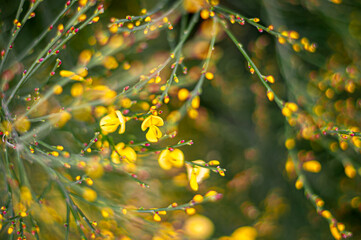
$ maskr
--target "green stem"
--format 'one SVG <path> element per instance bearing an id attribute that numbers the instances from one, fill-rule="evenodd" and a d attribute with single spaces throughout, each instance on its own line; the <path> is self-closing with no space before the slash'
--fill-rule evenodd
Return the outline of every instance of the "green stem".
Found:
<path id="1" fill-rule="evenodd" d="M 47 54 L 44 59 L 40 62 L 39 61 L 42 56 L 48 51 L 53 44 L 53 42 L 56 42 L 61 36 L 59 33 L 55 40 L 48 44 L 48 46 L 40 53 L 31 66 L 26 74 L 23 75 L 23 76 L 15 87 L 10 96 L 6 102 L 7 106 L 9 104 L 19 89 L 21 85 L 23 85 L 30 77 L 34 73 L 51 57 L 54 55 L 57 50 L 58 50 L 65 44 L 74 36 L 77 34 L 74 30 L 73 32 L 69 33 L 58 45 L 57 47 L 52 50 L 52 54 Z M 80 31 L 90 23 L 94 17 L 95 17 L 102 13 L 103 12 L 96 10 L 93 15 L 88 18 L 80 27 L 79 25 L 78 31 Z"/>
<path id="2" fill-rule="evenodd" d="M 2 69 L 7 58 L 8 54 L 9 53 L 11 44 L 13 43 L 15 39 L 17 34 L 15 35 L 14 33 L 16 26 L 17 28 L 16 24 L 14 24 L 11 30 L 11 34 L 12 34 L 10 39 L 6 48 L 4 57 L 2 59 L 0 66 L 0 73 L 2 73 Z M 23 9 L 23 5 L 25 0 L 21 0 L 21 1 L 18 8 L 15 19 L 18 19 Z"/>
<path id="3" fill-rule="evenodd" d="M 274 94 L 274 99 L 279 108 L 282 110 L 284 104 L 282 100 L 278 97 L 266 81 L 265 81 L 263 76 L 256 65 L 254 63 L 247 53 L 243 47 L 243 45 L 237 41 L 236 37 L 232 34 L 224 22 L 222 22 L 223 27 L 225 31 L 230 38 L 239 50 L 244 57 L 248 62 L 253 69 L 254 69 L 257 76 L 266 89 Z"/>

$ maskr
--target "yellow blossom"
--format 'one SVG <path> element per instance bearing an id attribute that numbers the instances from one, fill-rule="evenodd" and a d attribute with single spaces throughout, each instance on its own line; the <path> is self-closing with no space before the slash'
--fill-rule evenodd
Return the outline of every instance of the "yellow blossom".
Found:
<path id="1" fill-rule="evenodd" d="M 258 234 L 256 229 L 253 227 L 248 226 L 244 226 L 235 230 L 232 235 L 232 239 L 249 240 L 255 240 Z"/>
<path id="2" fill-rule="evenodd" d="M 158 116 L 151 115 L 147 117 L 142 123 L 141 127 L 142 131 L 144 131 L 151 126 L 163 126 L 164 124 L 164 122 L 162 118 Z"/>
<path id="3" fill-rule="evenodd" d="M 125 123 L 126 121 L 124 117 L 119 110 L 116 111 L 111 113 L 103 117 L 100 121 L 100 126 L 104 134 L 105 133 L 106 134 L 114 132 L 118 127 L 120 124 L 119 134 L 121 134 L 125 132 Z"/>
<path id="4" fill-rule="evenodd" d="M 160 218 L 159 214 L 154 214 L 153 218 L 154 220 L 155 221 L 160 222 L 161 220 L 161 216 Z"/>
<path id="5" fill-rule="evenodd" d="M 187 169 L 188 177 L 190 184 L 190 186 L 193 191 L 197 191 L 198 189 L 198 184 L 202 182 L 205 178 L 209 177 L 209 172 L 211 171 L 207 168 L 204 168 L 196 165 L 192 166 L 189 164 L 186 165 Z M 202 160 L 195 160 L 197 161 L 193 161 L 193 163 L 199 164 L 202 165 L 206 163 Z"/>
<path id="6" fill-rule="evenodd" d="M 87 50 L 84 50 L 79 54 L 78 61 L 81 65 L 87 65 L 91 59 L 92 55 L 92 54 L 91 50 L 85 49 Z"/>
<path id="7" fill-rule="evenodd" d="M 163 126 L 164 124 L 164 122 L 162 118 L 158 116 L 150 115 L 143 121 L 141 127 L 142 131 L 146 131 L 144 130 L 148 129 L 148 131 L 146 135 L 147 140 L 150 142 L 158 142 L 159 138 L 163 137 L 162 136 L 162 133 L 158 127 L 159 126 Z"/>
<path id="8" fill-rule="evenodd" d="M 71 90 L 71 94 L 73 97 L 77 97 L 82 95 L 84 90 L 83 85 L 80 83 L 76 83 L 72 85 Z"/>
<path id="9" fill-rule="evenodd" d="M 22 133 L 27 132 L 30 128 L 31 124 L 27 117 L 23 117 L 18 119 L 14 122 L 15 128 L 18 132 Z"/>
<path id="10" fill-rule="evenodd" d="M 287 139 L 285 142 L 285 147 L 288 149 L 293 149 L 295 146 L 295 140 L 293 139 Z"/>
<path id="11" fill-rule="evenodd" d="M 72 117 L 70 113 L 66 111 L 63 111 L 59 113 L 56 113 L 50 117 L 50 121 L 52 122 L 55 127 L 59 127 L 60 128 L 64 126 L 71 118 Z"/>
<path id="12" fill-rule="evenodd" d="M 135 153 L 134 149 L 128 146 L 125 146 L 125 144 L 121 142 L 116 145 L 115 148 L 116 151 L 113 151 L 111 155 L 111 159 L 113 163 L 119 164 L 120 162 L 120 158 L 124 160 L 129 163 L 131 162 L 135 162 L 137 158 L 136 151 Z"/>
<path id="13" fill-rule="evenodd" d="M 209 239 L 209 238 L 213 233 L 214 229 L 214 225 L 211 220 L 210 221 L 207 217 L 200 215 L 196 215 L 189 217 L 186 221 L 184 227 L 185 233 L 192 239 Z"/>
<path id="14" fill-rule="evenodd" d="M 150 142 L 158 142 L 158 140 L 162 137 L 162 133 L 158 127 L 153 125 L 151 126 L 150 126 L 148 131 L 146 135 L 147 140 Z"/>
<path id="15" fill-rule="evenodd" d="M 330 229 L 331 233 L 336 240 L 338 240 L 342 239 L 342 237 L 336 226 L 335 226 L 332 224 L 330 224 Z"/>
<path id="16" fill-rule="evenodd" d="M 314 160 L 310 161 L 308 161 L 303 163 L 303 169 L 306 171 L 316 173 L 320 172 L 321 168 L 322 168 L 320 163 L 318 161 Z"/>
<path id="17" fill-rule="evenodd" d="M 212 72 L 209 72 L 205 73 L 205 75 L 206 79 L 211 80 L 214 78 L 214 74 Z"/>
<path id="18" fill-rule="evenodd" d="M 71 71 L 65 70 L 61 70 L 59 74 L 60 74 L 61 77 L 65 77 L 69 78 L 73 80 L 79 81 L 83 81 L 84 79 L 84 78 Z"/>
<path id="19" fill-rule="evenodd" d="M 346 175 L 350 178 L 354 178 L 356 175 L 356 171 L 354 167 L 352 165 L 348 164 L 349 165 L 346 165 L 344 170 Z"/>
<path id="20" fill-rule="evenodd" d="M 186 210 L 186 214 L 189 215 L 194 215 L 196 213 L 196 209 L 194 208 L 187 208 Z"/>
<path id="21" fill-rule="evenodd" d="M 179 149 L 175 149 L 172 151 L 168 150 L 163 150 L 160 154 L 158 160 L 158 162 L 161 168 L 165 169 L 163 170 L 168 170 L 172 168 L 172 167 L 176 167 L 179 168 L 183 166 L 184 162 L 184 156 L 183 152 Z"/>
<path id="22" fill-rule="evenodd" d="M 183 88 L 179 90 L 178 93 L 178 99 L 181 101 L 185 101 L 189 96 L 189 90 L 185 88 Z"/>
<path id="23" fill-rule="evenodd" d="M 196 109 L 199 108 L 200 104 L 200 100 L 199 96 L 196 96 L 192 99 L 191 104 L 192 108 Z"/>
<path id="24" fill-rule="evenodd" d="M 95 201 L 97 197 L 97 193 L 93 190 L 89 188 L 85 188 L 82 195 L 84 199 L 91 202 Z"/>
<path id="25" fill-rule="evenodd" d="M 274 93 L 271 91 L 267 91 L 267 96 L 269 100 L 269 101 L 273 101 L 274 99 Z"/>
<path id="26" fill-rule="evenodd" d="M 60 95 L 63 91 L 63 90 L 62 86 L 57 84 L 57 85 L 54 86 L 53 91 L 55 95 Z"/>
<path id="27" fill-rule="evenodd" d="M 203 0 L 184 0 L 183 2 L 183 6 L 186 11 L 191 13 L 195 13 L 201 9 L 203 7 L 204 7 L 206 2 Z"/>
<path id="28" fill-rule="evenodd" d="M 112 56 L 108 56 L 104 58 L 103 63 L 104 67 L 110 70 L 115 69 L 118 67 L 118 63 L 114 57 Z"/>
<path id="29" fill-rule="evenodd" d="M 301 179 L 298 179 L 295 184 L 296 189 L 300 190 L 301 189 L 303 188 L 303 183 Z"/>
<path id="30" fill-rule="evenodd" d="M 117 94 L 114 90 L 110 89 L 108 86 L 104 85 L 97 85 L 87 90 L 86 97 L 91 100 L 95 100 L 99 99 L 103 101 L 104 101 L 104 103 L 108 105 L 114 102 L 115 98 Z"/>

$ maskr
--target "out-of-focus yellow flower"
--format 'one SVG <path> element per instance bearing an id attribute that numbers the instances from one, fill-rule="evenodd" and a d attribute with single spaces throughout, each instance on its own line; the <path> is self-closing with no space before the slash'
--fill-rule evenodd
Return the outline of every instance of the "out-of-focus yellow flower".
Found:
<path id="1" fill-rule="evenodd" d="M 1 122 L 0 123 L 0 130 L 4 132 L 6 136 L 10 135 L 10 134 L 12 131 L 12 126 L 10 122 L 6 120 Z"/>
<path id="2" fill-rule="evenodd" d="M 214 225 L 211 220 L 210 221 L 207 217 L 200 215 L 196 215 L 189 217 L 186 221 L 184 227 L 185 233 L 192 239 L 208 239 L 213 233 L 214 229 Z"/>
<path id="3" fill-rule="evenodd" d="M 104 218 L 108 218 L 113 216 L 114 215 L 114 211 L 110 208 L 108 207 L 104 207 L 106 208 L 101 209 L 101 213 Z"/>
<path id="4" fill-rule="evenodd" d="M 331 233 L 336 240 L 338 240 L 342 239 L 342 237 L 336 226 L 335 226 L 332 224 L 328 225 L 330 226 L 330 229 Z"/>
<path id="5" fill-rule="evenodd" d="M 184 156 L 183 152 L 179 149 L 175 149 L 172 151 L 171 151 L 167 149 L 162 151 L 159 156 L 158 161 L 159 164 L 162 169 L 167 170 L 171 169 L 173 167 L 181 168 L 183 166 L 184 162 Z"/>
<path id="6" fill-rule="evenodd" d="M 160 222 L 161 220 L 161 216 L 160 218 L 159 214 L 154 214 L 153 219 L 155 220 L 153 221 Z"/>
<path id="7" fill-rule="evenodd" d="M 183 2 L 183 6 L 186 11 L 191 13 L 195 13 L 201 9 L 201 8 L 206 6 L 206 1 L 204 0 L 184 0 Z"/>
<path id="8" fill-rule="evenodd" d="M 71 94 L 73 97 L 77 97 L 82 95 L 84 91 L 84 88 L 82 84 L 80 83 L 76 83 L 72 85 L 71 90 Z"/>
<path id="9" fill-rule="evenodd" d="M 162 118 L 158 116 L 150 115 L 144 120 L 141 126 L 142 131 L 144 131 L 149 128 L 148 133 L 147 131 L 146 137 L 149 142 L 158 142 L 159 138 L 163 137 L 162 136 L 162 133 L 158 127 L 164 125 L 164 122 Z"/>
<path id="10" fill-rule="evenodd" d="M 125 123 L 126 121 L 124 117 L 120 111 L 118 110 L 116 111 L 111 113 L 103 117 L 100 121 L 100 127 L 102 130 L 104 134 L 106 134 L 114 132 L 118 127 L 120 124 L 119 134 L 121 134 L 125 132 Z"/>
<path id="11" fill-rule="evenodd" d="M 183 88 L 179 90 L 178 93 L 178 99 L 181 101 L 185 101 L 189 96 L 189 90 L 185 88 Z"/>
<path id="12" fill-rule="evenodd" d="M 18 119 L 14 122 L 15 128 L 18 132 L 22 133 L 27 132 L 30 128 L 31 124 L 27 117 L 23 117 Z"/>
<path id="13" fill-rule="evenodd" d="M 115 69 L 119 66 L 118 62 L 116 60 L 113 56 L 108 56 L 104 58 L 103 63 L 104 67 L 110 70 Z"/>
<path id="14" fill-rule="evenodd" d="M 104 169 L 102 165 L 98 161 L 94 160 L 91 160 L 86 166 L 86 173 L 90 178 L 95 179 L 100 178 L 104 173 Z"/>
<path id="15" fill-rule="evenodd" d="M 120 163 L 120 160 L 124 160 L 129 163 L 131 162 L 135 162 L 137 158 L 137 155 L 133 148 L 129 147 L 130 146 L 125 146 L 125 144 L 121 142 L 122 143 L 118 143 L 115 147 L 115 151 L 112 152 L 111 157 L 112 162 L 118 164 Z"/>
<path id="16" fill-rule="evenodd" d="M 232 239 L 243 240 L 252 240 L 256 239 L 257 235 L 258 235 L 256 229 L 253 227 L 248 226 L 244 226 L 235 230 L 232 235 Z"/>
<path id="17" fill-rule="evenodd" d="M 100 100 L 104 101 L 105 104 L 108 105 L 114 102 L 117 94 L 114 90 L 110 89 L 108 86 L 104 85 L 97 85 L 93 87 L 89 89 L 88 88 L 85 94 L 84 92 L 85 97 L 90 100 L 96 100 L 100 99 Z"/>
<path id="18" fill-rule="evenodd" d="M 22 186 L 20 190 L 20 197 L 22 204 L 28 207 L 29 207 L 32 202 L 33 201 L 31 192 L 29 188 L 25 186 Z"/>
<path id="19" fill-rule="evenodd" d="M 93 119 L 92 113 L 92 109 L 90 105 L 86 106 L 84 106 L 80 108 L 76 109 L 76 108 L 72 111 L 72 115 L 74 118 L 75 119 L 81 121 L 92 121 Z M 80 105 L 80 103 L 75 103 L 74 106 L 76 106 Z"/>
<path id="20" fill-rule="evenodd" d="M 207 168 L 205 168 L 198 166 L 193 166 L 189 164 L 186 165 L 187 169 L 188 177 L 190 184 L 191 189 L 195 191 L 199 190 L 198 189 L 198 184 L 202 182 L 205 178 L 209 177 L 209 172 L 211 171 Z M 192 162 L 199 164 L 204 164 L 206 163 L 202 160 L 197 160 Z"/>
<path id="21" fill-rule="evenodd" d="M 55 85 L 53 89 L 53 93 L 56 95 L 60 95 L 63 91 L 63 89 L 61 85 L 57 84 L 58 85 Z"/>
<path id="22" fill-rule="evenodd" d="M 87 1 L 88 0 L 80 0 L 79 3 L 80 7 L 81 5 L 82 7 L 86 5 Z"/>
<path id="23" fill-rule="evenodd" d="M 92 54 L 91 50 L 86 49 L 84 50 L 79 54 L 78 61 L 81 65 L 85 65 L 84 66 L 88 64 L 91 59 L 92 55 Z"/>
<path id="24" fill-rule="evenodd" d="M 82 195 L 84 199 L 91 202 L 95 201 L 97 197 L 97 193 L 93 190 L 89 188 L 85 188 Z"/>
<path id="25" fill-rule="evenodd" d="M 354 167 L 352 166 L 354 165 L 349 164 L 345 166 L 344 170 L 346 175 L 350 178 L 354 178 L 356 175 L 356 171 Z"/>
<path id="26" fill-rule="evenodd" d="M 64 126 L 71 118 L 72 116 L 69 112 L 65 111 L 63 111 L 59 113 L 56 113 L 50 117 L 50 121 L 52 122 L 55 127 L 59 127 L 60 128 Z"/>
<path id="27" fill-rule="evenodd" d="M 320 172 L 321 168 L 322 168 L 321 165 L 318 161 L 314 160 L 310 161 L 308 161 L 303 163 L 303 165 L 302 165 L 304 170 L 310 172 L 316 173 Z"/>
<path id="28" fill-rule="evenodd" d="M 60 74 L 61 77 L 65 77 L 69 78 L 73 80 L 79 81 L 83 81 L 85 79 L 82 76 L 78 75 L 75 73 L 71 71 L 65 70 L 61 70 L 59 74 Z"/>
<path id="29" fill-rule="evenodd" d="M 191 104 L 192 108 L 196 109 L 199 108 L 200 104 L 200 97 L 198 96 L 196 96 L 192 99 Z"/>
<path id="30" fill-rule="evenodd" d="M 14 227 L 12 226 L 10 227 L 9 227 L 7 232 L 9 235 L 12 234 L 12 233 L 14 229 Z"/>
<path id="31" fill-rule="evenodd" d="M 119 47 L 123 44 L 124 40 L 122 35 L 115 35 L 111 37 L 109 41 L 108 46 L 109 46 L 114 49 L 118 48 Z"/>

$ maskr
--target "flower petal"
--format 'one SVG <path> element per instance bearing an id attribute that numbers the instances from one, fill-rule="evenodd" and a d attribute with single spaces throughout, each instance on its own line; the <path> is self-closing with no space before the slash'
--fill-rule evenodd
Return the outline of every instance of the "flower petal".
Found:
<path id="1" fill-rule="evenodd" d="M 135 162 L 137 158 L 137 155 L 133 148 L 129 147 L 125 147 L 121 152 L 119 152 L 120 155 L 125 157 L 125 161 L 126 160 L 129 162 Z"/>
<path id="2" fill-rule="evenodd" d="M 100 127 L 104 133 L 110 133 L 115 132 L 120 123 L 118 119 L 114 113 L 112 113 L 103 117 L 100 121 Z"/>
<path id="3" fill-rule="evenodd" d="M 151 125 L 149 128 L 149 129 L 146 135 L 146 139 L 150 142 L 158 142 L 159 139 L 162 135 L 162 133 L 158 127 Z"/>
<path id="4" fill-rule="evenodd" d="M 168 170 L 172 168 L 172 166 L 170 162 L 168 160 L 169 155 L 170 151 L 168 150 L 163 150 L 160 154 L 158 160 L 158 162 L 161 168 L 165 170 Z"/>
<path id="5" fill-rule="evenodd" d="M 145 131 L 148 127 L 153 126 L 163 126 L 164 124 L 164 122 L 162 118 L 158 116 L 151 115 L 147 117 L 142 123 L 141 127 L 142 131 Z"/>
<path id="6" fill-rule="evenodd" d="M 183 152 L 179 149 L 175 149 L 171 152 L 170 153 L 170 158 L 169 160 L 174 167 L 181 168 L 183 166 L 184 162 L 184 156 Z"/>
<path id="7" fill-rule="evenodd" d="M 193 191 L 197 191 L 198 189 L 197 175 L 196 175 L 195 171 L 192 171 L 190 179 L 190 186 Z"/>
<path id="8" fill-rule="evenodd" d="M 120 124 L 119 134 L 121 134 L 125 132 L 125 123 L 126 121 L 124 117 L 120 111 L 118 110 L 116 111 L 115 112 L 119 120 Z"/>

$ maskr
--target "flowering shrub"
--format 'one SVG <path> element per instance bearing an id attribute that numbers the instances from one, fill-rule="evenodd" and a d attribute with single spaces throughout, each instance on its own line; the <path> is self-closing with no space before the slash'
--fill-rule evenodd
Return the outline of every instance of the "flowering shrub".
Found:
<path id="1" fill-rule="evenodd" d="M 341 163 L 348 179 L 360 174 L 357 158 L 361 145 L 357 109 L 359 105 L 356 90 L 359 86 L 359 55 L 355 54 L 346 61 L 339 57 L 347 46 L 333 47 L 334 55 L 318 61 L 317 44 L 295 31 L 271 24 L 265 26 L 259 18 L 251 18 L 246 10 L 235 6 L 229 8 L 215 0 L 159 1 L 148 9 L 133 3 L 136 9 L 118 10 L 116 1 L 77 0 L 61 1 L 21 0 L 0 8 L 7 15 L 2 20 L 2 34 L 0 71 L 1 77 L 1 157 L 0 238 L 15 239 L 207 239 L 213 237 L 221 239 L 282 239 L 280 219 L 293 207 L 292 197 L 272 186 L 270 171 L 277 171 L 272 154 L 277 153 L 285 168 L 285 173 L 298 190 L 302 190 L 315 209 L 311 212 L 326 220 L 330 231 L 320 233 L 338 239 L 351 237 L 348 226 L 338 221 L 321 195 L 321 188 L 314 175 L 323 173 L 325 158 L 333 158 Z M 346 183 L 352 190 L 345 190 L 346 205 L 356 209 L 361 203 L 356 186 Z M 265 56 L 267 47 L 273 38 L 278 48 L 279 66 Z M 255 98 L 251 114 L 239 114 L 243 99 L 250 103 L 249 89 Z M 243 82 L 252 76 L 257 82 L 240 87 L 237 73 L 244 64 L 247 72 L 241 72 Z M 349 25 L 353 43 L 360 43 L 356 20 L 352 20 Z M 305 9 L 329 13 L 314 1 L 305 1 Z M 315 60 L 314 65 L 326 64 L 327 68 L 298 67 L 304 64 L 300 58 Z M 280 8 L 270 6 L 265 2 L 272 23 Z M 288 154 L 274 146 L 278 139 L 284 139 Z M 284 124 L 282 135 L 265 133 Z M 244 27 L 250 34 L 246 41 L 240 33 Z M 341 1 L 330 1 L 327 6 L 338 7 Z M 270 148 L 257 147 L 258 143 L 273 144 Z M 232 122 L 234 117 L 247 121 L 243 124 Z M 219 227 L 228 221 L 235 221 L 226 228 Z M 252 118 L 256 129 L 247 129 Z M 254 140 L 248 135 L 257 135 L 261 140 Z M 251 197 L 252 201 L 244 199 L 248 192 Z M 216 120 L 228 113 L 227 119 Z M 299 76 L 310 81 L 298 81 Z M 333 177 L 343 185 L 338 175 Z M 271 159 L 260 160 L 262 155 Z M 239 218 L 239 208 L 244 216 Z M 275 176 L 283 176 L 279 170 Z M 204 204 L 220 200 L 224 202 Z M 266 111 L 271 108 L 273 116 Z"/>

